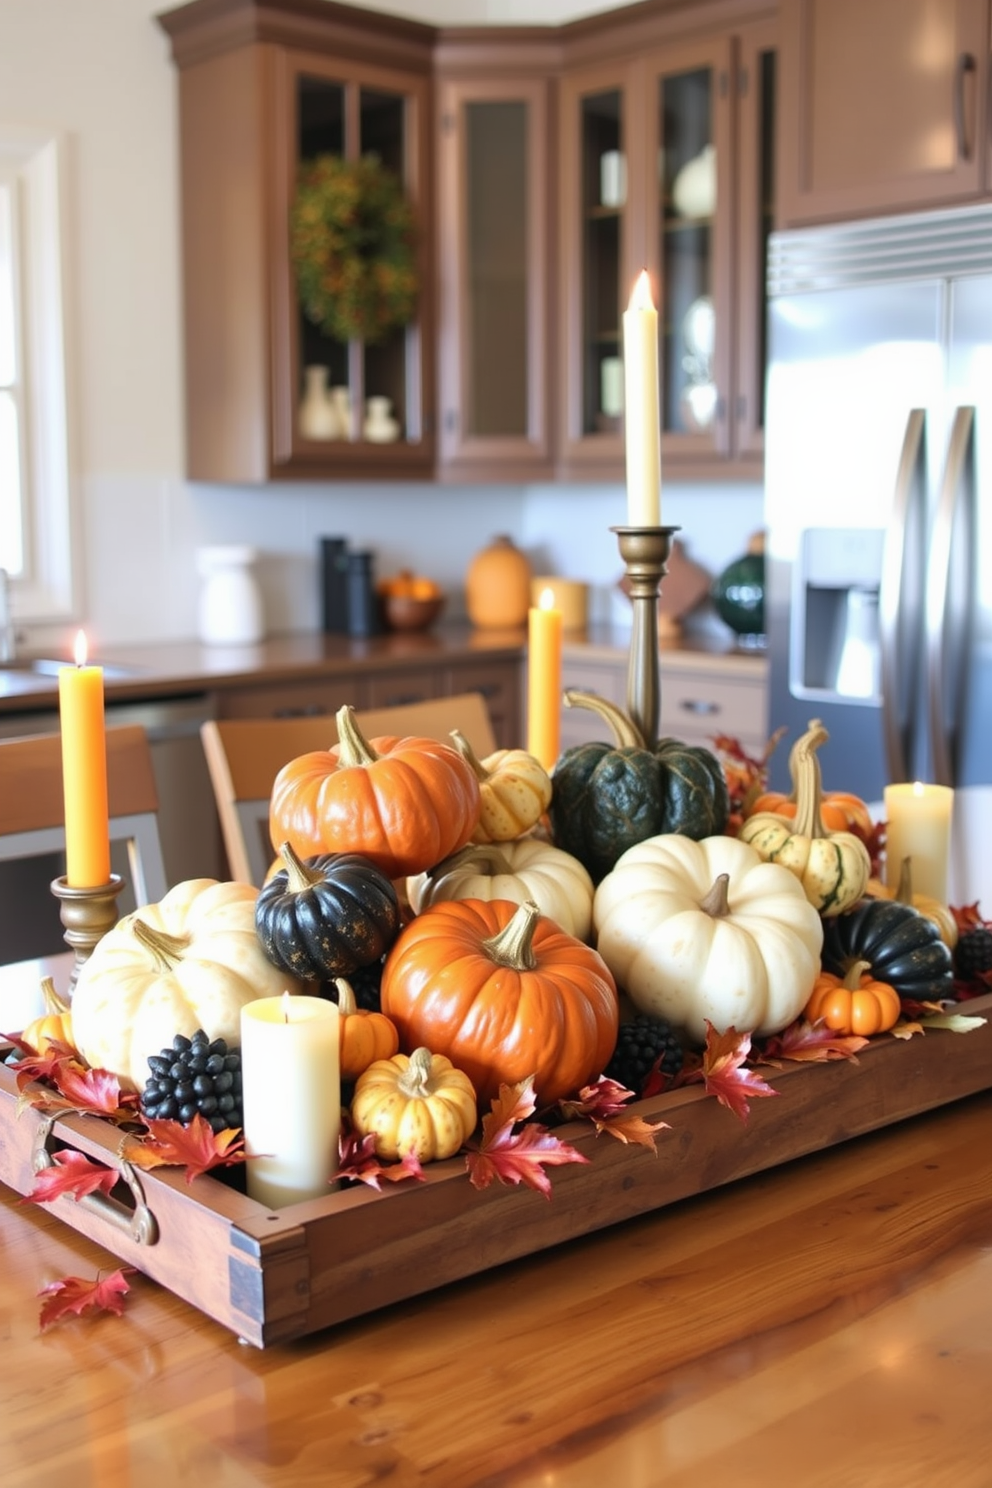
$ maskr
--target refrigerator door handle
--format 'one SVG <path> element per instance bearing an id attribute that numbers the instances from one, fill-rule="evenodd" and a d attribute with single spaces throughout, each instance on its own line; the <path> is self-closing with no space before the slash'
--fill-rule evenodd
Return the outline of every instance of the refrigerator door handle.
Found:
<path id="1" fill-rule="evenodd" d="M 898 466 L 890 521 L 884 542 L 879 590 L 880 685 L 882 700 L 882 728 L 887 774 L 889 781 L 905 781 L 910 757 L 910 728 L 913 715 L 912 699 L 903 697 L 904 679 L 911 674 L 903 654 L 905 639 L 902 633 L 904 582 L 912 517 L 925 499 L 926 461 L 925 445 L 926 411 L 915 407 L 909 412 Z"/>
<path id="2" fill-rule="evenodd" d="M 927 705 L 929 741 L 935 783 L 954 786 L 956 771 L 955 728 L 948 707 L 959 702 L 958 692 L 963 684 L 963 641 L 970 623 L 972 603 L 973 544 L 970 530 L 974 508 L 974 407 L 961 405 L 955 411 L 931 535 L 925 601 L 925 636 L 927 671 Z M 956 520 L 966 524 L 958 549 L 968 566 L 968 574 L 956 585 L 952 583 Z M 958 640 L 957 655 L 949 641 Z"/>

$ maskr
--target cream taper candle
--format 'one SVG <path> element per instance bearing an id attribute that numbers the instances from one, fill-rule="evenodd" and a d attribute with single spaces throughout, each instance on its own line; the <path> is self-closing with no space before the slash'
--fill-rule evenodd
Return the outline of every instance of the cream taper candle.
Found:
<path id="1" fill-rule="evenodd" d="M 658 335 L 658 316 L 652 302 L 648 276 L 645 269 L 638 278 L 623 316 L 625 447 L 629 526 L 657 526 L 660 522 L 660 425 Z"/>
<path id="2" fill-rule="evenodd" d="M 946 904 L 953 797 L 953 789 L 945 786 L 916 782 L 888 785 L 884 791 L 886 826 L 886 884 L 894 890 L 898 885 L 903 859 L 909 858 L 913 893 L 928 896 Z"/>
<path id="3" fill-rule="evenodd" d="M 338 1141 L 340 1126 L 340 1019 L 337 1005 L 325 999 L 285 993 L 282 997 L 259 999 L 243 1006 L 241 1016 L 241 1046 L 245 1150 L 252 1158 L 246 1165 L 248 1195 L 273 1209 L 326 1194 L 338 1164 Z"/>

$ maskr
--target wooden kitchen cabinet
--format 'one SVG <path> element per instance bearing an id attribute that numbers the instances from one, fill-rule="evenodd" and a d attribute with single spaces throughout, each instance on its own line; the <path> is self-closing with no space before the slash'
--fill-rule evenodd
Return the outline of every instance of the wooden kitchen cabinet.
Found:
<path id="1" fill-rule="evenodd" d="M 762 459 L 766 248 L 773 222 L 776 31 L 773 17 L 746 13 L 739 21 L 692 32 L 656 24 L 638 56 L 569 73 L 561 85 L 563 433 L 561 463 L 566 474 L 623 477 L 622 421 L 615 403 L 616 359 L 622 357 L 621 317 L 638 271 L 647 266 L 659 315 L 662 467 L 681 478 L 758 478 Z M 611 199 L 606 164 L 610 155 L 620 155 L 625 181 L 618 200 Z"/>
<path id="2" fill-rule="evenodd" d="M 397 18 L 300 0 L 194 0 L 159 16 L 179 70 L 179 91 L 186 361 L 187 475 L 196 481 L 253 482 L 290 478 L 423 477 L 433 470 L 435 454 L 431 109 L 432 28 Z M 289 251 L 289 219 L 300 162 L 326 153 L 350 159 L 373 152 L 402 182 L 417 214 L 420 294 L 417 320 L 376 345 L 334 342 L 305 318 L 298 303 Z M 306 437 L 301 429 L 300 408 L 309 366 L 324 367 L 328 384 L 347 389 L 347 414 L 336 438 Z M 400 431 L 394 442 L 374 442 L 363 433 L 366 399 L 388 396 Z"/>
<path id="3" fill-rule="evenodd" d="M 989 156 L 989 0 L 782 0 L 780 11 L 781 96 L 780 221 L 785 227 L 972 201 L 992 193 Z"/>
<path id="4" fill-rule="evenodd" d="M 549 200 L 554 172 L 552 97 L 553 46 L 536 34 L 516 41 L 473 27 L 472 31 L 444 31 L 436 52 L 438 196 L 436 239 L 439 266 L 439 473 L 446 479 L 547 479 L 553 472 L 550 386 L 551 306 L 550 282 L 552 213 Z"/>

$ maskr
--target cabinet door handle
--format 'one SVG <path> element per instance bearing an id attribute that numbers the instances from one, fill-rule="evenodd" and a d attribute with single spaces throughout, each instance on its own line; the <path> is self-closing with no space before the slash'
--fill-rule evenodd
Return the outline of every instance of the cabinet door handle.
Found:
<path id="1" fill-rule="evenodd" d="M 678 707 L 683 711 L 698 716 L 714 716 L 721 711 L 720 705 L 712 700 L 688 699 L 680 699 Z"/>
<path id="2" fill-rule="evenodd" d="M 294 706 L 276 709 L 273 716 L 277 718 L 291 718 L 321 716 L 326 715 L 327 710 L 322 704 L 315 703 L 307 705 Z"/>
<path id="3" fill-rule="evenodd" d="M 965 79 L 968 74 L 974 74 L 977 70 L 976 58 L 968 52 L 961 52 L 958 57 L 955 70 L 954 87 L 954 117 L 957 146 L 957 155 L 960 160 L 970 160 L 972 151 L 968 140 L 965 115 Z"/>

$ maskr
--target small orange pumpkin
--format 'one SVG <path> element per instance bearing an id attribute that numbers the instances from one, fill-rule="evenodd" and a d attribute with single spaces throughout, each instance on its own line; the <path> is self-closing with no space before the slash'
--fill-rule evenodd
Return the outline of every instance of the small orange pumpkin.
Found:
<path id="1" fill-rule="evenodd" d="M 74 1048 L 70 1005 L 60 997 L 50 977 L 44 977 L 41 983 L 45 1012 L 30 1022 L 21 1033 L 21 1039 L 40 1055 L 45 1055 L 52 1040 Z"/>
<path id="2" fill-rule="evenodd" d="M 843 977 L 829 972 L 821 972 L 817 978 L 805 1009 L 805 1016 L 811 1023 L 821 1019 L 827 1027 L 841 1034 L 868 1037 L 891 1029 L 898 1022 L 901 1011 L 901 1002 L 898 994 L 890 984 L 875 980 L 870 974 L 870 962 L 860 960 L 854 962 Z"/>
<path id="3" fill-rule="evenodd" d="M 349 1081 L 356 1080 L 375 1060 L 389 1060 L 399 1050 L 399 1036 L 395 1024 L 383 1013 L 358 1008 L 352 987 L 345 978 L 336 978 L 334 982 L 340 1016 L 340 1075 L 342 1080 Z"/>

